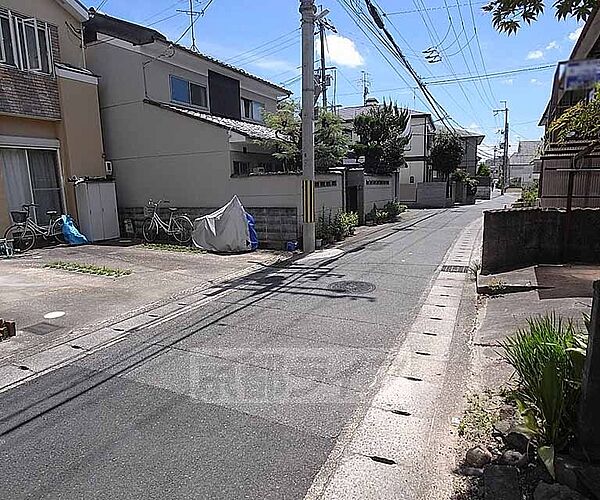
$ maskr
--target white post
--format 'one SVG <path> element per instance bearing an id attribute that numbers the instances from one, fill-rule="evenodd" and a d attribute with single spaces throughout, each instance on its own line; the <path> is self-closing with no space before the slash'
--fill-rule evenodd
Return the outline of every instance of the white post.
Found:
<path id="1" fill-rule="evenodd" d="M 316 10 L 314 0 L 300 0 L 300 10 L 302 21 L 302 110 L 301 114 L 302 122 L 302 158 L 303 178 L 302 189 L 303 211 L 303 249 L 306 254 L 315 251 L 315 208 L 314 185 L 314 39 L 315 17 Z"/>

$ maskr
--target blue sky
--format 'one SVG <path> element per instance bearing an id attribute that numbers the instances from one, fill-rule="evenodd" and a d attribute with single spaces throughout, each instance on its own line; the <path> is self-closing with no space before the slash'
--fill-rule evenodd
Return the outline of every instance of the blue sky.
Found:
<path id="1" fill-rule="evenodd" d="M 524 27 L 518 35 L 509 37 L 495 32 L 491 25 L 489 15 L 481 11 L 481 0 L 377 0 L 377 4 L 388 14 L 386 24 L 419 74 L 427 81 L 484 72 L 481 55 L 488 73 L 547 64 L 567 59 L 575 42 L 578 25 L 574 20 L 558 22 L 550 10 L 533 25 Z M 195 23 L 197 44 L 201 51 L 236 65 L 277 83 L 292 82 L 286 85 L 299 97 L 299 82 L 292 80 L 299 75 L 300 53 L 298 1 L 294 0 L 213 0 L 202 17 Z M 548 100 L 554 68 L 532 72 L 524 72 L 487 81 L 429 86 L 432 93 L 456 121 L 466 128 L 486 133 L 485 145 L 493 145 L 501 139 L 497 132 L 502 125 L 502 116 L 493 117 L 492 109 L 501 107 L 499 100 L 506 99 L 510 110 L 511 133 L 510 142 L 514 148 L 520 139 L 538 139 L 543 131 L 536 125 Z M 328 63 L 337 67 L 337 104 L 356 105 L 362 102 L 359 82 L 363 71 L 368 73 L 372 96 L 394 100 L 410 108 L 425 109 L 419 98 L 387 63 L 336 0 L 323 0 L 316 3 L 330 10 L 328 17 L 339 33 L 329 34 L 327 47 Z M 178 39 L 189 24 L 189 18 L 176 9 L 186 10 L 189 0 L 88 0 L 86 5 L 95 7 L 103 3 L 100 11 L 146 25 L 150 24 L 173 40 Z M 443 61 L 432 65 L 425 62 L 422 51 L 433 46 L 441 47 Z M 194 0 L 196 9 L 201 10 L 211 0 Z M 414 85 L 406 73 L 400 69 L 410 86 Z M 189 34 L 180 43 L 190 45 Z M 352 0 L 364 7 L 363 0 Z"/>

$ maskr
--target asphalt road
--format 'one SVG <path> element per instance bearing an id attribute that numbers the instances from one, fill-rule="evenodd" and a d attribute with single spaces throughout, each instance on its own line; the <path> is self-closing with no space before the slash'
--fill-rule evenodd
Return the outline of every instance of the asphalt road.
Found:
<path id="1" fill-rule="evenodd" d="M 332 449 L 343 427 L 372 395 L 378 368 L 401 342 L 445 254 L 462 229 L 481 214 L 482 209 L 500 206 L 500 200 L 474 206 L 422 212 L 423 222 L 390 226 L 376 241 L 324 259 L 306 258 L 279 270 L 268 270 L 236 281 L 209 296 L 191 312 L 154 327 L 133 332 L 121 342 L 0 395 L 0 462 L 2 470 L 0 498 L 107 499 L 127 498 L 288 499 L 302 498 Z"/>

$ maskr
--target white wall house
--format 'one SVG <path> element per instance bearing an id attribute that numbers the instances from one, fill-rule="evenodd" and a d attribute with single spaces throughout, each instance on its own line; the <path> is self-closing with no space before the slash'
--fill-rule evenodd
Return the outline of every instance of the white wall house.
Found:
<path id="1" fill-rule="evenodd" d="M 372 209 L 374 198 L 380 198 L 384 191 L 389 199 L 413 206 L 429 206 L 433 207 L 446 206 L 450 201 L 446 198 L 445 185 L 443 190 L 436 180 L 436 173 L 432 170 L 429 160 L 429 154 L 436 129 L 430 114 L 418 111 L 410 110 L 410 142 L 406 145 L 404 155 L 405 163 L 398 166 L 396 172 L 385 179 L 372 179 L 369 185 L 364 179 L 364 189 L 375 192 L 359 195 L 359 203 L 366 214 Z M 353 129 L 353 121 L 355 117 L 368 112 L 374 106 L 379 106 L 379 102 L 375 99 L 368 99 L 365 106 L 343 107 L 338 110 L 339 116 L 343 119 L 345 128 L 352 142 L 357 142 L 359 138 Z M 346 196 L 348 200 L 354 198 L 353 186 L 351 182 L 347 187 Z M 354 169 L 359 168 L 360 164 L 355 160 L 347 160 L 345 164 Z"/>
<path id="2" fill-rule="evenodd" d="M 143 215 L 143 208 L 149 200 L 168 199 L 172 204 L 193 217 L 223 206 L 235 193 L 255 217 L 260 240 L 277 246 L 298 238 L 298 226 L 301 218 L 300 175 L 296 172 L 284 172 L 282 164 L 273 158 L 269 151 L 257 144 L 257 140 L 275 137 L 274 131 L 263 125 L 263 112 L 275 111 L 278 100 L 291 94 L 285 89 L 234 67 L 170 42 L 157 31 L 101 14 L 93 13 L 85 25 L 85 38 L 89 68 L 99 77 L 100 104 L 107 160 L 112 160 L 121 220 L 131 218 L 139 228 Z"/>

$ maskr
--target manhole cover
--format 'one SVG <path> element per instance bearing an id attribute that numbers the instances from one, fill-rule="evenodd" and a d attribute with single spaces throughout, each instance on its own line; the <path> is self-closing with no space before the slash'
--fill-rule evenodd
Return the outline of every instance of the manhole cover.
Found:
<path id="1" fill-rule="evenodd" d="M 50 333 L 59 329 L 63 328 L 62 326 L 56 325 L 46 322 L 42 322 L 23 328 L 23 330 L 31 333 L 37 335 L 44 335 Z"/>
<path id="2" fill-rule="evenodd" d="M 445 265 L 443 266 L 442 267 L 442 271 L 445 272 L 462 273 L 466 273 L 470 270 L 468 266 Z"/>
<path id="3" fill-rule="evenodd" d="M 374 291 L 376 287 L 373 283 L 358 281 L 339 281 L 337 282 L 331 283 L 328 287 L 330 290 L 338 292 L 355 293 L 368 293 Z"/>

